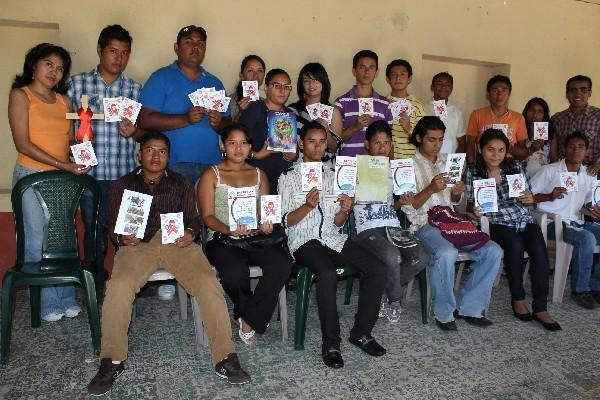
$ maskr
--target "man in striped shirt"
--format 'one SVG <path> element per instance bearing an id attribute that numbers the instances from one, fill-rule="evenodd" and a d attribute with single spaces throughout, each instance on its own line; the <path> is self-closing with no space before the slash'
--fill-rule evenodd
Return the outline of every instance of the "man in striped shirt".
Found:
<path id="1" fill-rule="evenodd" d="M 389 125 L 393 122 L 388 100 L 374 90 L 373 83 L 378 73 L 378 57 L 376 53 L 370 50 L 360 50 L 353 58 L 353 65 L 352 72 L 356 79 L 356 85 L 347 92 L 336 99 L 333 119 L 330 129 L 342 138 L 341 155 L 348 156 L 354 156 L 358 154 L 367 154 L 364 144 L 366 127 L 378 120 L 385 120 Z M 373 102 L 373 109 L 370 114 L 359 115 L 359 98 L 371 98 Z"/>

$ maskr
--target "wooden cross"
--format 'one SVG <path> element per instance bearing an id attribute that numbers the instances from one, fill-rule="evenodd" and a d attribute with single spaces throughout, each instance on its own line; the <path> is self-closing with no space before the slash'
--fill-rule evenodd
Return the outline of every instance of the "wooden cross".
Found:
<path id="1" fill-rule="evenodd" d="M 83 94 L 81 97 L 81 106 L 79 110 L 75 113 L 66 113 L 66 119 L 73 120 L 80 120 L 80 125 L 78 130 L 76 136 L 77 141 L 81 142 L 88 141 L 92 141 L 94 136 L 91 125 L 91 120 L 104 120 L 104 114 L 95 114 L 89 109 L 88 96 Z"/>

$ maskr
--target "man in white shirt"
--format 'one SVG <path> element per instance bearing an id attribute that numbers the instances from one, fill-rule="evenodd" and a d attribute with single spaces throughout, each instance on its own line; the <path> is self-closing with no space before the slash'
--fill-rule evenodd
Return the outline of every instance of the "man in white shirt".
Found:
<path id="1" fill-rule="evenodd" d="M 466 149 L 465 122 L 463 111 L 456 105 L 450 102 L 449 98 L 453 90 L 453 77 L 447 72 L 440 72 L 433 76 L 431 86 L 431 90 L 433 93 L 433 98 L 430 102 L 426 104 L 426 111 L 427 115 L 436 116 L 440 117 L 446 127 L 444 137 L 444 141 L 440 150 L 440 154 L 460 153 L 464 153 Z M 446 105 L 446 115 L 441 117 L 435 112 L 434 101 L 440 101 L 442 99 Z"/>
<path id="2" fill-rule="evenodd" d="M 564 151 L 565 159 L 542 167 L 532 179 L 530 184 L 535 200 L 538 204 L 538 210 L 550 214 L 557 214 L 561 216 L 564 226 L 563 235 L 564 241 L 574 246 L 571 264 L 571 298 L 580 306 L 589 309 L 594 309 L 600 302 L 600 262 L 594 252 L 595 247 L 600 241 L 600 225 L 595 222 L 584 221 L 581 215 L 581 207 L 587 207 L 594 219 L 600 218 L 600 207 L 590 202 L 595 184 L 596 178 L 588 174 L 583 162 L 589 149 L 589 138 L 577 130 L 566 137 Z M 564 172 L 577 172 L 577 191 L 568 192 L 562 185 L 560 174 Z M 553 223 L 547 228 L 550 235 L 554 232 Z M 550 193 L 546 193 L 549 188 L 553 188 Z"/>

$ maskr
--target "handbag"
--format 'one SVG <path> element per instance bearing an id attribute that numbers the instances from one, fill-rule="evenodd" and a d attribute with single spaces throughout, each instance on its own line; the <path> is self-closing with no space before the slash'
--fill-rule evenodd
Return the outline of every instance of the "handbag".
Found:
<path id="1" fill-rule="evenodd" d="M 449 207 L 439 205 L 431 208 L 428 212 L 428 223 L 440 230 L 443 237 L 455 246 L 458 250 L 470 252 L 478 249 L 485 245 L 491 239 L 488 235 L 480 231 L 476 225 L 471 221 L 467 215 L 456 212 Z"/>
<path id="2" fill-rule="evenodd" d="M 284 230 L 281 226 L 273 227 L 273 232 L 269 234 L 259 233 L 254 235 L 236 238 L 220 233 L 215 233 L 214 239 L 225 245 L 240 248 L 249 251 L 260 251 L 273 246 L 281 246 L 287 242 L 287 237 Z"/>

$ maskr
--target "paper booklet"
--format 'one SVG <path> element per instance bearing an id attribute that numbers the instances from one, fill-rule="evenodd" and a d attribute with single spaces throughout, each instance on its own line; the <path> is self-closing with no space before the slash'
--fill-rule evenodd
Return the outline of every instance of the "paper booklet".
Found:
<path id="1" fill-rule="evenodd" d="M 302 191 L 306 192 L 310 191 L 313 187 L 317 187 L 317 190 L 323 190 L 322 178 L 323 180 L 322 171 L 322 162 L 302 162 L 301 165 Z"/>
<path id="2" fill-rule="evenodd" d="M 452 187 L 461 180 L 462 174 L 462 170 L 464 166 L 466 157 L 466 153 L 451 153 L 447 155 L 447 159 L 445 167 L 444 172 L 448 174 L 449 180 L 447 186 Z"/>
<path id="3" fill-rule="evenodd" d="M 473 183 L 474 196 L 475 202 L 475 206 L 479 208 L 482 213 L 498 212 L 498 205 L 496 189 L 496 182 L 494 178 L 490 178 L 488 179 L 474 180 Z"/>
<path id="4" fill-rule="evenodd" d="M 388 195 L 388 185 L 389 163 L 388 157 L 380 156 L 357 155 L 357 177 L 355 197 L 356 203 L 387 203 Z"/>
<path id="5" fill-rule="evenodd" d="M 413 162 L 411 158 L 401 159 L 390 160 L 390 165 L 393 181 L 393 195 L 401 195 L 408 192 L 417 193 L 416 188 L 416 180 Z"/>
<path id="6" fill-rule="evenodd" d="M 436 116 L 441 119 L 443 119 L 447 118 L 448 114 L 447 113 L 447 105 L 445 101 L 446 100 L 434 100 L 433 103 L 433 107 L 435 115 Z"/>
<path id="7" fill-rule="evenodd" d="M 311 120 L 314 120 L 319 118 L 320 113 L 320 109 L 321 103 L 315 103 L 311 104 L 307 104 L 306 107 L 307 112 Z"/>
<path id="8" fill-rule="evenodd" d="M 267 149 L 269 150 L 282 152 L 295 153 L 297 149 L 297 123 L 295 114 L 291 112 L 269 111 L 267 115 L 268 134 L 267 135 Z"/>
<path id="9" fill-rule="evenodd" d="M 411 236 L 409 231 L 401 228 L 395 227 L 391 227 L 387 226 L 386 229 L 386 234 L 389 242 L 395 246 L 401 248 L 409 248 L 417 246 L 417 242 Z"/>
<path id="10" fill-rule="evenodd" d="M 560 175 L 561 187 L 565 188 L 569 194 L 570 191 L 571 192 L 577 192 L 578 190 L 578 179 L 577 172 L 561 172 Z"/>
<path id="11" fill-rule="evenodd" d="M 81 143 L 70 146 L 74 159 L 74 161 L 76 164 L 88 166 L 94 166 L 99 165 L 94 151 L 93 146 L 91 141 L 86 141 Z"/>
<path id="12" fill-rule="evenodd" d="M 172 213 L 160 214 L 161 224 L 162 244 L 168 244 L 175 243 L 176 239 L 184 236 L 185 229 L 184 226 L 183 215 L 182 211 L 177 213 Z"/>
<path id="13" fill-rule="evenodd" d="M 497 129 L 503 132 L 506 137 L 510 139 L 509 128 L 507 124 L 492 124 L 492 128 L 495 129 Z"/>
<path id="14" fill-rule="evenodd" d="M 282 218 L 281 211 L 281 195 L 264 195 L 260 197 L 260 222 L 263 223 L 267 222 L 276 223 L 281 223 Z"/>
<path id="15" fill-rule="evenodd" d="M 188 97 L 194 106 L 202 107 L 208 110 L 213 110 L 221 112 L 226 112 L 228 108 L 231 98 L 227 97 L 224 90 L 217 90 L 213 87 L 208 88 L 200 88 L 193 92 L 188 94 Z"/>
<path id="16" fill-rule="evenodd" d="M 254 80 L 255 81 L 242 81 L 242 96 L 245 97 L 249 97 L 251 101 L 256 101 L 260 99 L 259 94 L 259 88 L 258 81 Z"/>
<path id="17" fill-rule="evenodd" d="M 119 112 L 120 119 L 126 118 L 133 124 L 135 124 L 139 113 L 143 104 L 140 103 L 125 97 L 122 98 L 121 106 Z"/>
<path id="18" fill-rule="evenodd" d="M 509 189 L 509 197 L 513 198 L 518 197 L 525 193 L 526 189 L 526 180 L 523 174 L 515 174 L 513 175 L 506 175 L 506 177 Z"/>
<path id="19" fill-rule="evenodd" d="M 360 116 L 365 114 L 369 115 L 373 115 L 374 111 L 374 109 L 373 98 L 358 98 L 358 115 Z"/>
<path id="20" fill-rule="evenodd" d="M 249 229 L 258 229 L 257 218 L 257 196 L 255 187 L 230 188 L 228 190 L 229 229 L 235 230 L 239 224 L 245 225 Z"/>
<path id="21" fill-rule="evenodd" d="M 548 140 L 549 127 L 549 123 L 547 122 L 534 122 L 533 127 L 533 139 L 536 140 L 540 140 L 540 139 L 545 141 Z"/>
<path id="22" fill-rule="evenodd" d="M 117 122 L 121 120 L 120 114 L 120 110 L 122 101 L 122 97 L 117 97 L 113 98 L 103 98 L 104 118 L 104 122 Z"/>
<path id="23" fill-rule="evenodd" d="M 592 197 L 591 201 L 592 205 L 596 206 L 600 206 L 600 180 L 595 180 L 592 192 Z"/>
<path id="24" fill-rule="evenodd" d="M 353 198 L 355 194 L 356 185 L 357 165 L 357 161 L 355 157 L 343 156 L 337 156 L 336 159 L 334 176 L 335 176 L 333 191 L 333 195 L 345 194 Z"/>
<path id="25" fill-rule="evenodd" d="M 143 239 L 150 211 L 153 196 L 128 190 L 124 190 L 115 226 L 114 233 L 125 235 L 133 235 L 138 238 Z"/>

